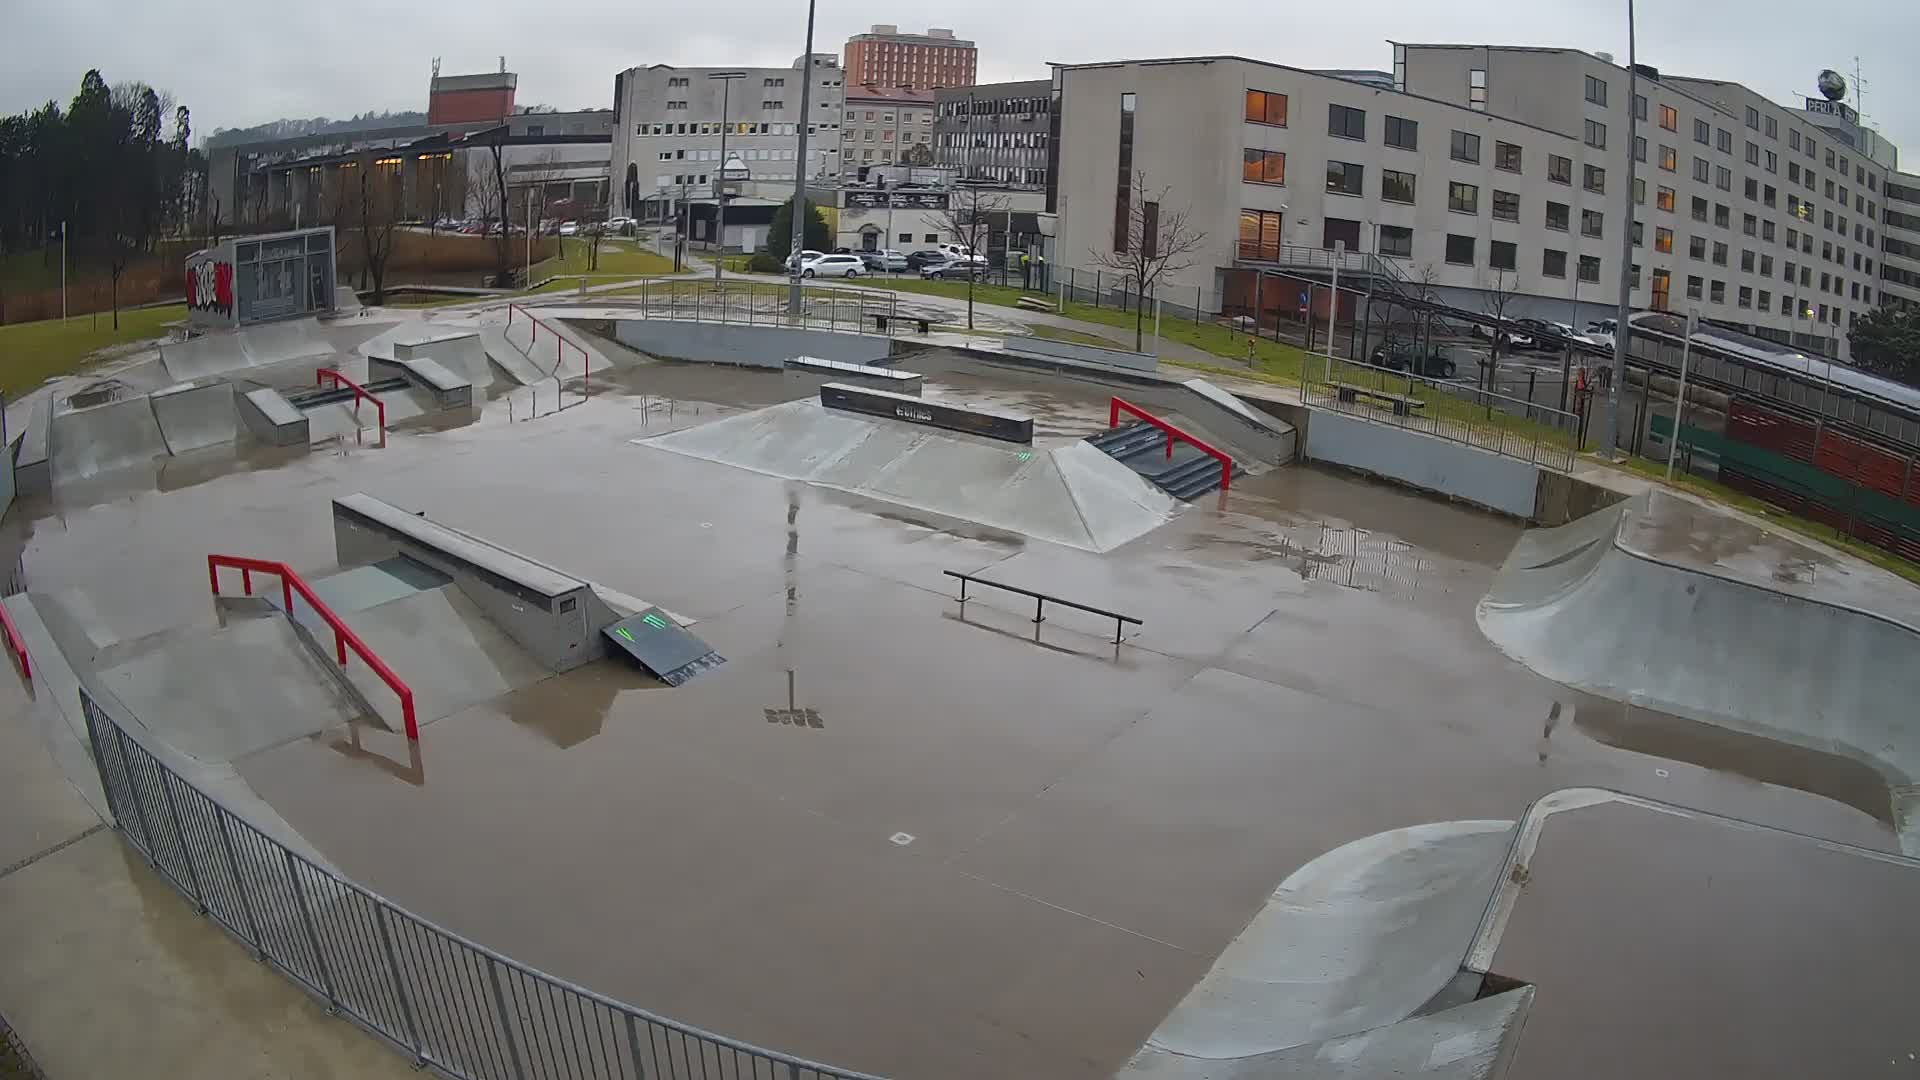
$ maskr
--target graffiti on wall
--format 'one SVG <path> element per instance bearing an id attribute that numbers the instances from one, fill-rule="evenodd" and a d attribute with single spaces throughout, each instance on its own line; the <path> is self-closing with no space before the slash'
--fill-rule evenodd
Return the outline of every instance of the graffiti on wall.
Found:
<path id="1" fill-rule="evenodd" d="M 230 262 L 207 259 L 188 267 L 186 273 L 186 299 L 189 309 L 197 311 L 212 311 L 224 315 L 232 314 L 234 301 L 234 269 Z"/>

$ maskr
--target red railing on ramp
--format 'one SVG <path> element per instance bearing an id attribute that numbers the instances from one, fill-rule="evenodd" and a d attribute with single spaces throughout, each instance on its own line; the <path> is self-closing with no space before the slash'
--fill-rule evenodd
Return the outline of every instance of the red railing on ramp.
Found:
<path id="1" fill-rule="evenodd" d="M 1220 489 L 1225 491 L 1229 486 L 1233 463 L 1230 456 L 1207 443 L 1150 414 L 1139 407 L 1114 396 L 1110 402 L 1110 428 L 1117 427 L 1122 412 L 1132 415 L 1167 434 L 1166 454 L 1170 459 L 1175 441 L 1183 441 L 1192 445 L 1204 453 L 1220 461 L 1222 466 Z"/>
<path id="2" fill-rule="evenodd" d="M 10 612 L 4 605 L 0 603 L 0 626 L 4 627 L 7 648 L 18 660 L 23 677 L 31 684 L 32 678 L 30 660 L 23 638 Z"/>
<path id="3" fill-rule="evenodd" d="M 532 359 L 533 344 L 537 343 L 539 331 L 544 327 L 555 342 L 556 361 L 550 375 L 557 377 L 563 357 L 562 349 L 568 346 L 580 354 L 583 373 L 583 386 L 590 386 L 590 356 L 582 346 L 563 337 L 552 327 L 545 324 L 528 309 L 516 303 L 509 302 L 508 330 L 512 327 L 516 313 L 531 324 L 532 334 L 528 349 L 528 357 Z"/>
<path id="4" fill-rule="evenodd" d="M 289 618 L 293 615 L 293 593 L 298 592 L 335 633 L 337 660 L 344 668 L 349 648 L 396 693 L 401 705 L 406 734 L 410 740 L 418 741 L 418 731 L 412 691 L 312 590 L 300 576 L 284 563 L 228 555 L 208 554 L 209 582 L 215 596 L 220 592 L 218 570 L 222 567 L 239 569 L 242 575 L 243 593 L 252 595 L 252 573 L 259 572 L 277 575 L 282 581 L 284 606 Z"/>
<path id="5" fill-rule="evenodd" d="M 384 402 L 361 386 L 351 380 L 338 370 L 330 368 L 321 368 L 316 370 L 316 385 L 324 386 L 330 383 L 336 386 L 344 386 L 352 390 L 355 396 L 355 415 L 358 415 L 359 402 L 363 399 L 371 402 L 377 408 L 381 440 L 381 445 L 385 446 L 386 426 L 386 412 Z"/>

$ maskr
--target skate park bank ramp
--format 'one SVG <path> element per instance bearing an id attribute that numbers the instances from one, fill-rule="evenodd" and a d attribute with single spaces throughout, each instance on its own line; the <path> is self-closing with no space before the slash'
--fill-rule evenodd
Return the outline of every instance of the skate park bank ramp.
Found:
<path id="1" fill-rule="evenodd" d="M 1890 817 L 1905 852 L 1920 853 L 1920 728 L 1913 723 L 1920 684 L 1920 604 L 1913 586 L 1863 566 L 1843 565 L 1822 552 L 1686 499 L 1655 490 L 1554 529 L 1524 533 L 1477 609 L 1478 625 L 1497 647 L 1535 672 L 1576 689 L 1606 698 L 1862 762 L 1883 776 L 1890 790 Z"/>
<path id="2" fill-rule="evenodd" d="M 768 407 L 649 439 L 634 440 L 639 445 L 864 496 L 905 507 L 1094 552 L 1108 551 L 1165 523 L 1178 511 L 1175 501 L 1122 464 L 1079 440 L 1053 449 L 934 429 L 917 424 L 829 409 L 810 399 Z"/>
<path id="3" fill-rule="evenodd" d="M 212 331 L 160 346 L 160 361 L 169 378 L 181 382 L 232 375 L 300 359 L 314 359 L 346 353 L 387 328 L 388 324 L 356 321 L 328 324 L 311 317 L 252 325 L 241 329 Z"/>

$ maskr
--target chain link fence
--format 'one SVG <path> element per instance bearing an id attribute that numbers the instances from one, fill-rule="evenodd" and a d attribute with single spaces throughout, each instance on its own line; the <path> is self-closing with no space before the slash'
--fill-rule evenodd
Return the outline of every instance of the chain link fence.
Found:
<path id="1" fill-rule="evenodd" d="M 120 832 L 190 902 L 290 979 L 411 1055 L 416 1063 L 465 1080 L 873 1080 L 862 1074 L 755 1047 L 628 1006 L 515 962 L 407 911 L 291 851 L 229 811 L 169 768 L 83 687 L 80 694 L 95 763 Z"/>

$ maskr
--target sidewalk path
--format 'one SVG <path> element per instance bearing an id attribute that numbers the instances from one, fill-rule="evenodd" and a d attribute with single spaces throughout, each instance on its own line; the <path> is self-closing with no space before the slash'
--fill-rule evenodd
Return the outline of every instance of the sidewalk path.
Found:
<path id="1" fill-rule="evenodd" d="M 404 1054 L 336 1016 L 243 948 L 162 880 L 122 838 L 99 820 L 54 763 L 32 722 L 30 696 L 16 676 L 0 671 L 0 1011 L 51 1080 L 131 1077 L 311 1078 L 416 1077 Z"/>

